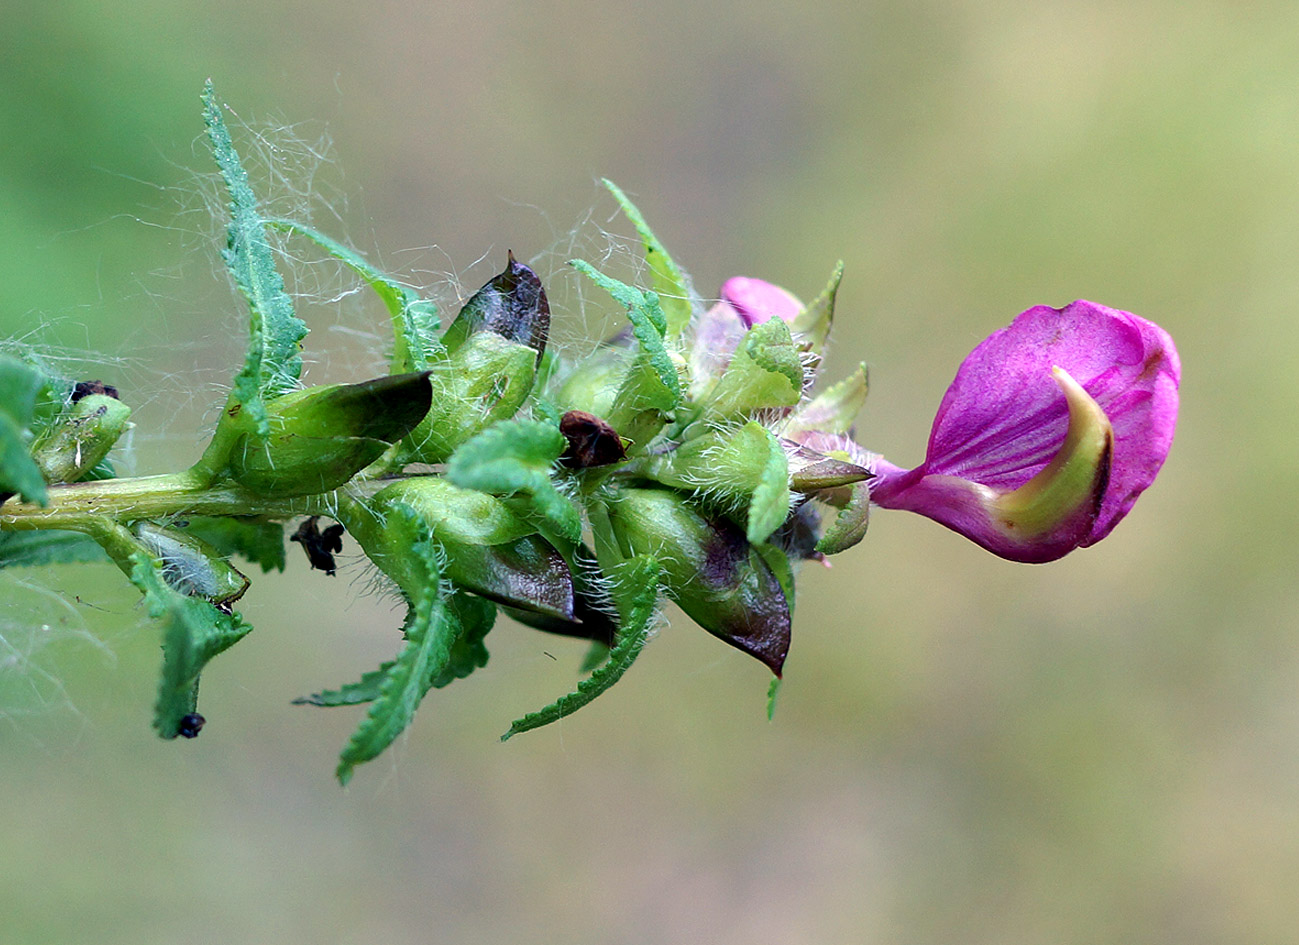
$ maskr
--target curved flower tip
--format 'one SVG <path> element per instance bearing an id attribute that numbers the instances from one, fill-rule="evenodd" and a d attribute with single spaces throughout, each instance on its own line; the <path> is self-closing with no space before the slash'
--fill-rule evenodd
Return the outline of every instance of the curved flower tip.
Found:
<path id="1" fill-rule="evenodd" d="M 1078 300 L 1062 309 L 1039 306 L 1020 314 L 1011 325 L 989 336 L 966 358 L 943 399 L 932 427 L 925 463 L 909 471 L 877 460 L 870 498 L 879 506 L 917 511 L 957 531 L 996 554 L 1020 562 L 1045 562 L 1099 541 L 1113 529 L 1157 475 L 1171 447 L 1177 416 L 1180 361 L 1172 338 L 1157 325 L 1133 314 Z"/>
<path id="2" fill-rule="evenodd" d="M 789 324 L 803 311 L 803 303 L 785 289 L 756 278 L 737 276 L 727 280 L 722 286 L 720 294 L 722 302 L 730 306 L 740 317 L 746 329 L 778 317 Z"/>
<path id="3" fill-rule="evenodd" d="M 696 380 L 695 398 L 700 396 L 709 384 L 724 372 L 746 332 L 754 326 L 777 318 L 790 324 L 804 309 L 803 303 L 785 289 L 756 278 L 737 276 L 727 280 L 721 288 L 718 301 L 708 309 L 696 323 L 694 342 L 691 351 L 691 374 Z"/>

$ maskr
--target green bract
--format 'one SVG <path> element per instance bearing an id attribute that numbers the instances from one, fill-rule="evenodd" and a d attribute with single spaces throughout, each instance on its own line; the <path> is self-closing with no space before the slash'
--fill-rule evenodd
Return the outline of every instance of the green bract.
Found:
<path id="1" fill-rule="evenodd" d="M 671 599 L 700 626 L 780 674 L 790 647 L 797 564 L 859 542 L 868 520 L 870 461 L 846 436 L 866 394 L 865 371 L 810 397 L 832 319 L 842 265 L 810 306 L 768 283 L 737 276 L 710 307 L 622 190 L 605 183 L 640 238 L 646 285 L 628 284 L 579 259 L 570 264 L 624 328 L 580 359 L 548 350 L 551 308 L 540 276 L 509 253 L 505 268 L 470 297 L 444 331 L 435 301 L 308 224 L 264 216 L 210 85 L 203 95 L 203 119 L 230 202 L 222 259 L 249 312 L 247 350 L 202 456 L 188 470 L 144 478 L 115 478 L 108 454 L 128 424 L 130 409 L 107 384 L 58 378 L 38 361 L 0 357 L 0 567 L 111 560 L 126 573 L 160 623 L 164 658 L 154 723 L 159 735 L 194 737 L 205 723 L 197 708 L 199 678 L 209 661 L 252 629 L 235 611 L 250 583 L 230 559 L 237 555 L 267 570 L 286 568 L 286 528 L 304 553 L 287 559 L 305 585 L 367 561 L 407 607 L 392 658 L 353 681 L 298 700 L 316 706 L 368 706 L 336 768 L 342 782 L 401 735 L 427 693 L 467 676 L 488 663 L 487 636 L 501 610 L 528 627 L 589 641 L 580 681 L 548 706 L 519 716 L 505 737 L 549 724 L 588 704 L 624 676 L 662 620 L 662 598 Z M 387 376 L 303 387 L 305 323 L 298 317 L 277 266 L 280 241 L 308 241 L 348 268 L 380 300 L 393 333 Z"/>

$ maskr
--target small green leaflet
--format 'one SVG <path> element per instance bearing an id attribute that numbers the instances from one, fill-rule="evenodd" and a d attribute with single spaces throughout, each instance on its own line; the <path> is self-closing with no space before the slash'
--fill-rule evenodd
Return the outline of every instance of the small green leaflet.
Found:
<path id="1" fill-rule="evenodd" d="M 701 491 L 704 495 L 720 497 L 730 511 L 745 510 L 746 537 L 751 542 L 765 541 L 788 516 L 790 503 L 789 467 L 785 452 L 775 437 L 757 421 L 750 421 L 738 429 L 711 429 L 689 441 L 676 450 L 654 457 L 649 467 L 653 477 L 667 485 Z"/>
<path id="2" fill-rule="evenodd" d="M 782 681 L 781 677 L 774 677 L 771 681 L 768 689 L 767 704 L 767 717 L 769 721 L 773 721 L 776 708 L 778 695 L 781 687 Z"/>
<path id="3" fill-rule="evenodd" d="M 376 268 L 357 252 L 309 226 L 285 219 L 269 219 L 266 224 L 279 230 L 300 235 L 313 242 L 356 272 L 371 288 L 385 305 L 391 317 L 395 339 L 390 373 L 401 374 L 427 370 L 434 359 L 444 352 L 437 337 L 440 321 L 435 303 L 419 296 L 417 292 Z"/>
<path id="4" fill-rule="evenodd" d="M 542 709 L 516 720 L 501 738 L 502 742 L 518 734 L 544 726 L 567 716 L 588 704 L 618 681 L 635 660 L 643 648 L 656 613 L 659 593 L 660 567 L 654 557 L 636 556 L 622 564 L 614 577 L 613 596 L 619 610 L 620 622 L 616 642 L 609 652 L 607 660 L 577 686 L 576 690 Z"/>
<path id="5" fill-rule="evenodd" d="M 782 435 L 791 437 L 798 432 L 819 431 L 836 434 L 847 434 L 866 401 L 869 387 L 866 364 L 862 362 L 850 376 L 826 389 L 811 400 L 799 406 L 790 416 L 781 429 Z"/>
<path id="6" fill-rule="evenodd" d="M 421 571 L 420 590 L 408 601 L 409 609 L 404 627 L 405 643 L 395 660 L 387 666 L 367 714 L 341 753 L 336 775 L 341 784 L 347 785 L 356 766 L 377 757 L 407 728 L 425 694 L 450 663 L 452 647 L 463 631 L 456 612 L 449 604 L 442 585 L 438 550 L 426 525 L 412 513 L 403 514 L 399 507 L 391 513 L 410 533 L 410 550 L 406 567 Z"/>
<path id="7" fill-rule="evenodd" d="M 166 620 L 162 644 L 164 656 L 153 725 L 161 737 L 171 739 L 179 733 L 182 719 L 196 710 L 200 674 L 209 661 L 245 636 L 253 628 L 237 614 L 222 612 L 206 600 L 186 595 L 165 584 L 150 556 L 140 550 L 129 556 L 133 566 L 129 579 L 144 593 L 150 616 Z"/>
<path id="8" fill-rule="evenodd" d="M 870 492 L 868 483 L 858 482 L 846 487 L 846 491 L 834 490 L 838 497 L 834 503 L 839 509 L 834 521 L 825 530 L 816 545 L 816 551 L 827 555 L 838 554 L 857 544 L 864 538 L 869 522 Z"/>
<path id="9" fill-rule="evenodd" d="M 725 419 L 748 415 L 757 410 L 796 405 L 801 398 L 804 376 L 802 363 L 788 326 L 776 318 L 749 329 L 722 377 L 709 395 L 705 408 L 708 413 L 719 419 Z"/>
<path id="10" fill-rule="evenodd" d="M 497 614 L 497 607 L 489 601 L 471 594 L 457 592 L 450 598 L 450 606 L 455 613 L 462 629 L 452 646 L 449 659 L 444 668 L 432 680 L 432 688 L 443 688 L 456 680 L 467 677 L 477 669 L 485 667 L 489 659 L 489 654 L 483 641 L 494 625 Z"/>
<path id="11" fill-rule="evenodd" d="M 635 227 L 642 240 L 646 261 L 651 273 L 653 287 L 659 297 L 666 320 L 666 337 L 673 339 L 678 338 L 692 317 L 691 296 L 688 279 L 650 229 L 639 210 L 619 187 L 607 179 L 601 181 L 618 202 L 628 219 Z"/>
<path id="12" fill-rule="evenodd" d="M 27 447 L 38 392 L 45 384 L 44 378 L 35 370 L 14 358 L 0 355 L 0 498 L 19 493 L 23 501 L 45 505 L 47 501 L 46 486 L 42 475 Z"/>
<path id="13" fill-rule="evenodd" d="M 567 440 L 555 425 L 539 421 L 513 420 L 499 423 L 462 444 L 447 462 L 446 476 L 454 485 L 499 496 L 525 494 L 531 499 L 529 509 L 570 543 L 581 539 L 582 521 L 580 513 L 574 503 L 559 492 L 551 478 L 552 466 L 567 446 Z"/>
<path id="14" fill-rule="evenodd" d="M 215 158 L 229 194 L 232 219 L 227 231 L 227 246 L 221 254 L 234 280 L 250 306 L 250 339 L 245 364 L 235 378 L 230 400 L 241 405 L 253 420 L 259 436 L 269 435 L 264 402 L 293 388 L 301 374 L 300 342 L 307 332 L 306 324 L 294 315 L 293 307 L 274 262 L 257 202 L 221 114 L 210 80 L 203 93 L 203 115 Z"/>
<path id="15" fill-rule="evenodd" d="M 377 669 L 364 673 L 358 681 L 346 684 L 335 690 L 324 690 L 292 700 L 293 705 L 312 705 L 322 707 L 333 707 L 360 704 L 374 701 L 378 696 L 383 682 L 397 661 L 393 660 L 382 663 Z"/>
<path id="16" fill-rule="evenodd" d="M 656 293 L 645 292 L 605 275 L 583 260 L 573 260 L 569 264 L 587 276 L 607 291 L 618 302 L 627 308 L 634 334 L 661 387 L 661 392 L 651 397 L 652 405 L 667 410 L 674 409 L 681 399 L 681 386 L 677 370 L 664 344 L 664 340 L 667 324 Z"/>
<path id="17" fill-rule="evenodd" d="M 448 663 L 431 682 L 432 688 L 441 688 L 458 679 L 464 678 L 488 663 L 488 653 L 483 641 L 495 622 L 496 610 L 494 604 L 472 595 L 457 591 L 451 598 L 451 605 L 459 618 L 463 631 L 452 646 Z M 377 669 L 366 673 L 356 682 L 345 685 L 335 690 L 325 690 L 293 700 L 293 704 L 329 707 L 360 704 L 373 701 L 379 696 L 382 684 L 397 661 L 386 661 Z"/>

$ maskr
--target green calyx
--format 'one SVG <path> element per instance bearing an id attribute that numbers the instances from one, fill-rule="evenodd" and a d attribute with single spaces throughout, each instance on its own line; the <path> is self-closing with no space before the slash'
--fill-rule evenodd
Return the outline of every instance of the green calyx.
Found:
<path id="1" fill-rule="evenodd" d="M 705 515 L 675 491 L 651 488 L 623 488 L 608 502 L 607 513 L 617 551 L 606 546 L 606 558 L 615 552 L 625 559 L 640 555 L 653 557 L 660 564 L 667 593 L 696 623 L 723 640 L 762 661 L 779 676 L 790 642 L 790 608 L 781 583 L 772 568 L 739 528 L 723 518 Z"/>
<path id="2" fill-rule="evenodd" d="M 438 463 L 446 461 L 458 446 L 497 422 L 513 418 L 526 403 L 533 387 L 537 363 L 537 352 L 527 345 L 509 339 L 493 331 L 481 331 L 471 335 L 444 359 L 434 363 L 430 376 L 432 391 L 430 407 L 406 439 L 403 458 L 407 462 Z"/>
<path id="3" fill-rule="evenodd" d="M 70 403 L 54 422 L 32 446 L 32 454 L 47 483 L 53 484 L 79 481 L 90 473 L 103 461 L 129 424 L 131 408 L 114 396 L 97 393 L 87 395 Z"/>
<path id="4" fill-rule="evenodd" d="M 228 461 L 228 474 L 243 487 L 256 494 L 287 496 L 321 493 L 342 485 L 383 454 L 388 447 L 411 431 L 428 412 L 432 394 L 427 372 L 378 378 L 355 384 L 311 388 L 283 395 L 265 404 L 270 434 L 264 437 L 251 430 L 234 438 Z M 235 421 L 239 411 L 235 404 Z"/>

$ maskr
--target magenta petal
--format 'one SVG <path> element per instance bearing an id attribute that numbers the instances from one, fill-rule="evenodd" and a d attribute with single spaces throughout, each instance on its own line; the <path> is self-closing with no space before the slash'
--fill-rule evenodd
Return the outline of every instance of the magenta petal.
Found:
<path id="1" fill-rule="evenodd" d="M 731 277 L 721 287 L 721 299 L 735 309 L 743 320 L 747 328 L 776 318 L 791 323 L 802 311 L 804 306 L 798 299 L 786 290 L 769 282 L 749 277 Z"/>
<path id="2" fill-rule="evenodd" d="M 944 397 L 934 421 L 925 463 L 908 472 L 881 461 L 871 495 L 880 506 L 912 509 L 940 521 L 1001 554 L 987 535 L 980 535 L 979 510 L 962 503 L 957 483 L 933 477 L 951 477 L 1004 493 L 1019 488 L 1043 468 L 1059 450 L 1067 428 L 1067 406 L 1050 370 L 1061 366 L 1096 400 L 1112 424 L 1114 441 L 1109 479 L 1092 526 L 1083 535 L 1057 536 L 1068 546 L 1050 550 L 1055 558 L 1073 547 L 1091 545 L 1107 535 L 1154 479 L 1171 446 L 1177 416 L 1180 363 L 1172 338 L 1160 327 L 1137 316 L 1080 300 L 1060 310 L 1040 305 L 1023 313 L 1009 326 L 991 335 L 967 357 Z"/>

